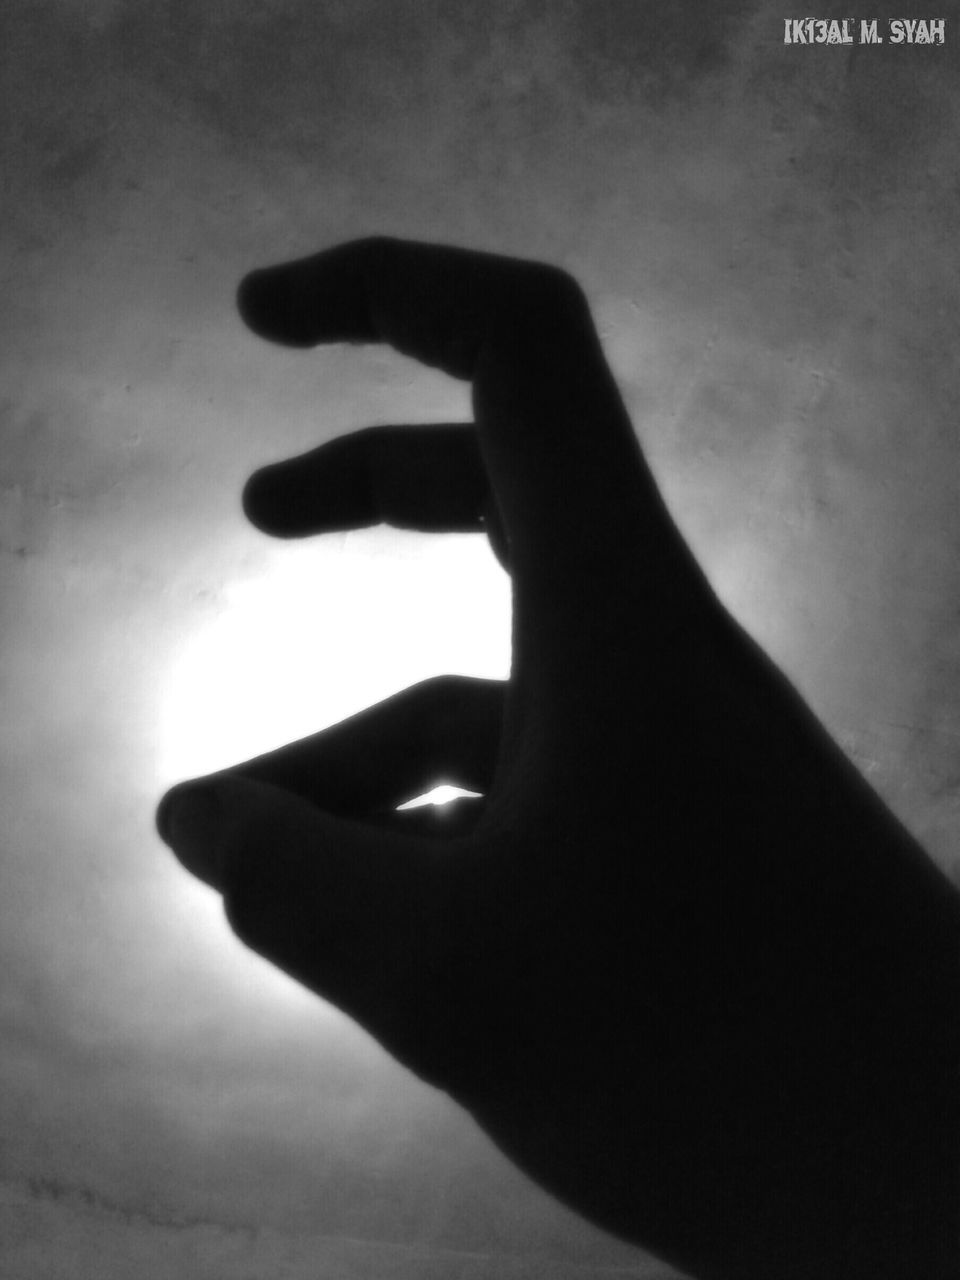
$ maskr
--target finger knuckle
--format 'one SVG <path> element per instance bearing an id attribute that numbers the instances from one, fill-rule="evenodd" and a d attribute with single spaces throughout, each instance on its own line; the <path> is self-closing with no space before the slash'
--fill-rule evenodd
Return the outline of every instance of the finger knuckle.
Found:
<path id="1" fill-rule="evenodd" d="M 587 302 L 582 287 L 573 275 L 564 268 L 550 264 L 537 264 L 537 272 L 532 293 L 540 307 L 562 316 L 579 314 L 587 309 Z"/>
<path id="2" fill-rule="evenodd" d="M 458 704 L 461 697 L 461 678 L 450 674 L 442 674 L 428 678 L 415 686 L 416 699 L 421 710 L 430 720 L 451 712 Z"/>

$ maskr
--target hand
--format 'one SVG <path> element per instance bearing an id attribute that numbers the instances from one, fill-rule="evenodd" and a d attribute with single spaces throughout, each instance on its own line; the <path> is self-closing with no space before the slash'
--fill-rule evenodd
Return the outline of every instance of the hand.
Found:
<path id="1" fill-rule="evenodd" d="M 378 341 L 472 383 L 475 426 L 371 428 L 255 474 L 244 493 L 247 515 L 266 532 L 290 537 L 386 522 L 421 529 L 486 529 L 514 581 L 513 668 L 508 684 L 447 676 L 426 682 L 311 738 L 168 793 L 158 813 L 159 830 L 186 866 L 222 892 L 230 923 L 244 942 L 358 1020 L 402 1063 L 458 1100 L 524 1170 L 584 1215 L 702 1277 L 934 1277 L 955 1266 L 960 1138 L 957 1109 L 958 905 L 952 890 L 839 753 L 794 691 L 721 608 L 665 510 L 609 373 L 582 292 L 563 272 L 541 265 L 416 244 L 370 239 L 247 276 L 238 293 L 241 315 L 258 335 L 289 346 Z M 444 780 L 484 794 L 454 811 L 396 811 L 396 805 Z"/>

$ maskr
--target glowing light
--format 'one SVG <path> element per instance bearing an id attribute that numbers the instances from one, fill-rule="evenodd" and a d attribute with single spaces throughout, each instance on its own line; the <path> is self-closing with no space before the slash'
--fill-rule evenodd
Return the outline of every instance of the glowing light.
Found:
<path id="1" fill-rule="evenodd" d="M 421 679 L 447 672 L 502 678 L 509 672 L 509 582 L 481 537 L 468 535 L 425 536 L 382 529 L 273 547 L 269 571 L 224 587 L 218 613 L 189 625 L 163 694 L 159 769 L 162 783 L 214 771 L 314 732 Z"/>
<path id="2" fill-rule="evenodd" d="M 195 615 L 184 618 L 180 643 L 161 690 L 158 792 L 177 780 L 211 772 L 320 730 L 414 682 L 447 671 L 505 679 L 510 663 L 510 581 L 481 537 L 466 535 L 423 536 L 381 529 L 302 542 L 266 544 L 266 568 L 197 597 Z M 290 979 L 230 939 L 218 894 L 184 874 L 173 879 L 174 919 L 194 921 L 189 933 L 208 990 L 248 1008 L 256 1003 L 263 1018 L 311 1020 L 327 1007 Z M 403 807 L 442 803 L 470 792 L 440 786 Z M 349 1026 L 345 1017 L 329 1007 L 323 1025 Z M 183 950 L 182 928 L 177 930 L 177 954 Z"/>
<path id="3" fill-rule="evenodd" d="M 477 796 L 479 793 L 444 784 L 434 788 L 427 793 L 398 806 L 399 810 L 407 810 L 425 806 L 431 804 L 435 806 L 443 806 L 461 797 Z"/>

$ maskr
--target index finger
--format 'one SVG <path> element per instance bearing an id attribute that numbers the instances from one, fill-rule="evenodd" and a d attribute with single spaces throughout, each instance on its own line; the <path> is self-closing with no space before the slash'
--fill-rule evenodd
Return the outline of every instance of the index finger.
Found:
<path id="1" fill-rule="evenodd" d="M 560 270 L 543 264 L 467 250 L 378 237 L 344 243 L 303 259 L 251 272 L 238 287 L 238 308 L 248 326 L 261 336 L 284 345 L 308 347 L 335 342 L 388 342 L 400 351 L 459 378 L 473 378 L 482 348 L 521 339 L 531 349 L 549 328 L 565 329 L 568 343 L 577 328 L 580 343 L 593 332 L 585 302 L 573 279 Z M 564 325 L 558 325 L 558 307 L 566 312 Z"/>
<path id="2" fill-rule="evenodd" d="M 601 608 L 624 574 L 646 569 L 658 581 L 671 579 L 681 565 L 688 570 L 690 560 L 649 473 L 606 362 L 582 291 L 567 273 L 547 265 L 453 248 L 376 237 L 348 243 L 300 260 L 250 273 L 239 286 L 238 305 L 245 322 L 261 336 L 283 344 L 305 347 L 334 342 L 387 342 L 402 352 L 455 377 L 472 379 L 482 455 L 509 535 L 516 586 L 537 612 L 569 614 L 571 596 L 580 610 Z"/>

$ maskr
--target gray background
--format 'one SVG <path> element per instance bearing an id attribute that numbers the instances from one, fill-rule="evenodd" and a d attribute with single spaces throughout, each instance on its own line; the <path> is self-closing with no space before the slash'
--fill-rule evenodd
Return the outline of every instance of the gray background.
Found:
<path id="1" fill-rule="evenodd" d="M 433 670 L 502 668 L 506 617 L 497 569 L 460 539 L 439 550 L 377 534 L 278 549 L 243 525 L 236 495 L 253 466 L 366 423 L 464 416 L 465 390 L 383 352 L 281 353 L 246 336 L 232 313 L 233 286 L 245 269 L 361 233 L 384 231 L 551 259 L 581 277 L 643 443 L 675 513 L 723 598 L 797 682 L 839 740 L 949 875 L 960 869 L 960 617 L 958 613 L 958 73 L 956 9 L 895 11 L 948 19 L 945 48 L 784 48 L 782 7 L 753 2 L 425 0 L 150 0 L 6 0 L 0 12 L 0 365 L 0 603 L 4 652 L 0 765 L 0 1273 L 5 1277 L 289 1278 L 666 1276 L 666 1269 L 578 1222 L 510 1169 L 457 1110 L 387 1061 L 363 1034 L 240 950 L 209 891 L 188 881 L 152 831 L 154 800 L 177 775 L 271 745 L 287 726 L 244 711 L 290 700 L 257 665 L 278 653 L 311 683 L 288 722 L 304 733 Z M 425 625 L 418 615 L 447 591 L 456 620 Z M 488 654 L 470 640 L 498 608 Z"/>

